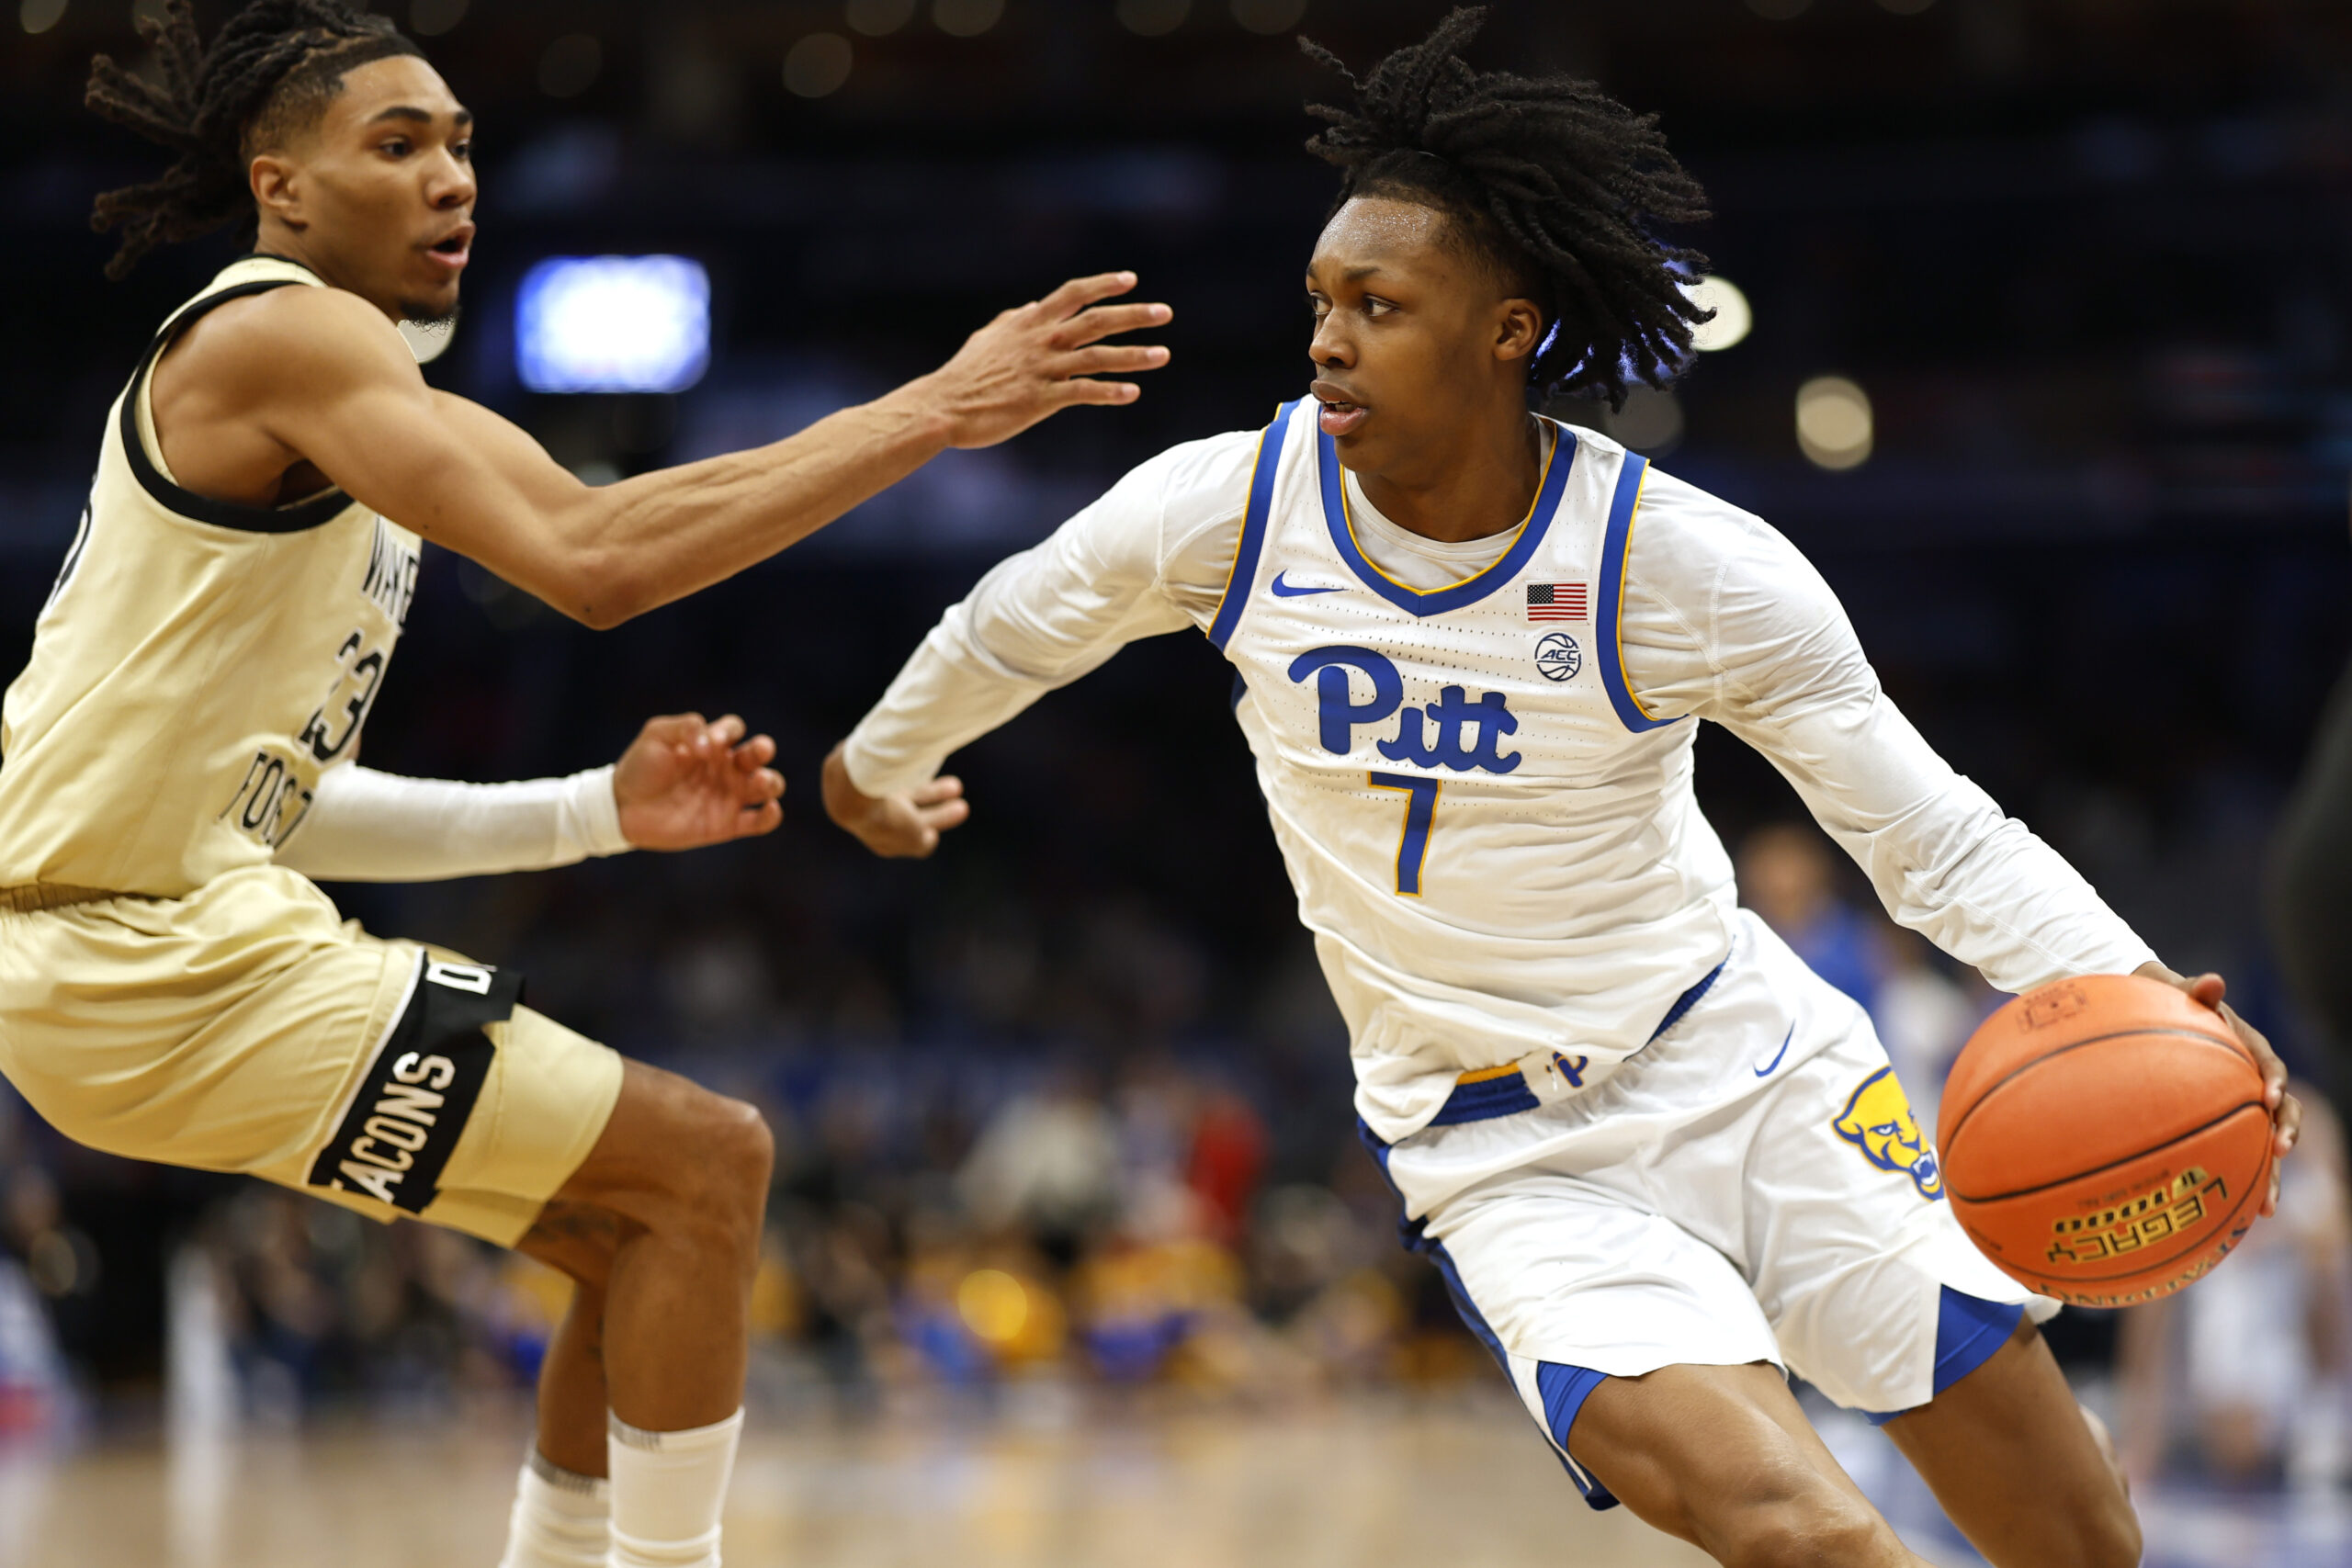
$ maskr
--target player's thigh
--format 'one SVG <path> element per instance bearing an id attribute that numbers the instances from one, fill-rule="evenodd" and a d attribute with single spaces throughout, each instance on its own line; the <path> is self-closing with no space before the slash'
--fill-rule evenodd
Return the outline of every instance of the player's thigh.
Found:
<path id="1" fill-rule="evenodd" d="M 404 976 L 390 946 L 351 934 L 316 888 L 271 866 L 230 874 L 178 900 L 119 897 L 0 919 L 0 1067 L 40 1113 L 69 1138 L 112 1154 L 212 1170 L 251 1171 L 292 1158 L 322 1126 L 329 1105 L 350 1080 L 353 1053 L 389 1021 Z"/>
<path id="2" fill-rule="evenodd" d="M 2111 1452 L 2090 1424 L 2041 1337 L 2030 1320 L 2024 1322 L 1993 1356 L 1922 1406 L 1894 1417 L 1883 1427 L 1929 1485 L 1951 1518 L 1995 1564 L 2127 1565 L 2138 1562 L 2141 1543 L 2138 1523 Z"/>
<path id="3" fill-rule="evenodd" d="M 1909 1563 L 1913 1559 L 1811 1428 L 1777 1367 L 1673 1365 L 1638 1377 L 1607 1379 L 1590 1393 L 1569 1437 L 1571 1456 L 1645 1520 L 1727 1562 L 1811 1562 L 1826 1563 Z"/>
<path id="4" fill-rule="evenodd" d="M 1584 1410 L 1597 1392 L 1670 1368 L 1735 1368 L 1777 1360 L 1778 1351 L 1764 1315 L 1737 1271 L 1724 1257 L 1668 1218 L 1600 1183 L 1549 1172 L 1524 1170 L 1485 1183 L 1443 1203 L 1428 1222 L 1422 1244 L 1445 1277 L 1457 1311 L 1493 1353 L 1590 1506 L 1603 1508 L 1619 1500 L 1610 1476 L 1582 1462 Z"/>
<path id="5" fill-rule="evenodd" d="M 43 1116 L 77 1142 L 130 1157 L 267 1179 L 385 1221 L 406 1213 L 511 1246 L 585 1156 L 608 1118 L 622 1074 L 616 1055 L 514 1003 L 514 978 L 413 943 L 380 941 L 341 920 L 316 887 L 272 866 L 226 875 L 181 900 L 125 899 L 11 919 L 0 961 L 0 1066 Z"/>

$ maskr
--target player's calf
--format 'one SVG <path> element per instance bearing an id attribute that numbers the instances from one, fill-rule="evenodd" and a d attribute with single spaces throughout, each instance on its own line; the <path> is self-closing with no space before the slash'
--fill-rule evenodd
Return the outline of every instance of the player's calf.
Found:
<path id="1" fill-rule="evenodd" d="M 756 1109 L 632 1061 L 612 1116 L 593 1152 L 542 1214 L 523 1248 L 572 1275 L 603 1300 L 596 1355 L 577 1357 L 576 1380 L 601 1379 L 603 1398 L 584 1397 L 585 1388 L 542 1389 L 542 1454 L 553 1447 L 591 1458 L 580 1432 L 545 1430 L 556 1410 L 597 1410 L 605 1423 L 602 1454 L 610 1480 L 610 1562 L 618 1568 L 717 1568 L 719 1518 L 741 1429 L 749 1291 L 757 1260 L 773 1158 L 773 1138 Z"/>

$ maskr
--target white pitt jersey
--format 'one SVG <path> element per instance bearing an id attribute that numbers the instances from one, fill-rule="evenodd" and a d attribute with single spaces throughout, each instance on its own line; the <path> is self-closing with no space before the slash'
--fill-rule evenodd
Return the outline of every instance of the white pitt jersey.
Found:
<path id="1" fill-rule="evenodd" d="M 1334 444 L 1318 430 L 1310 405 L 1286 404 L 1262 438 L 1232 576 L 1208 635 L 1238 669 L 1237 714 L 1252 748 L 1276 836 L 1353 1041 L 1363 1106 L 1377 1123 L 1418 1125 L 1437 1111 L 1460 1077 L 1559 1051 L 1578 1077 L 1596 1077 L 1651 1038 L 1677 994 L 1706 976 L 1729 952 L 1734 909 L 1732 866 L 1691 793 L 1693 723 L 1651 716 L 1627 684 L 1615 635 L 1628 541 L 1637 521 L 1646 461 L 1595 433 L 1559 428 L 1532 510 L 1494 565 L 1446 588 L 1422 592 L 1384 574 L 1360 547 Z"/>

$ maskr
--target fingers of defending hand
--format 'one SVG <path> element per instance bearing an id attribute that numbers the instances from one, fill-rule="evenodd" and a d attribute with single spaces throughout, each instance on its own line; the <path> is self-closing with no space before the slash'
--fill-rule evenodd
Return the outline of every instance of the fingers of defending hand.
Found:
<path id="1" fill-rule="evenodd" d="M 1075 348 L 1098 342 L 1103 338 L 1163 324 L 1172 318 L 1172 308 L 1159 302 L 1102 307 L 1085 310 L 1060 324 L 1053 333 L 1050 341 L 1062 348 Z"/>
<path id="2" fill-rule="evenodd" d="M 1063 378 L 1107 373 L 1128 374 L 1150 370 L 1165 365 L 1170 357 L 1170 349 L 1157 345 L 1102 345 L 1074 351 L 1059 358 L 1052 367 L 1052 375 Z"/>
<path id="3" fill-rule="evenodd" d="M 937 805 L 921 808 L 918 814 L 921 821 L 929 831 L 932 842 L 935 843 L 939 833 L 960 825 L 969 818 L 970 808 L 968 801 L 958 798 Z"/>
<path id="4" fill-rule="evenodd" d="M 771 799 L 753 809 L 739 812 L 734 824 L 733 836 L 739 838 L 760 836 L 772 832 L 782 823 L 781 805 Z"/>
<path id="5" fill-rule="evenodd" d="M 737 775 L 737 799 L 746 805 L 776 801 L 785 791 L 786 783 L 782 775 L 774 770 L 763 768 Z"/>
<path id="6" fill-rule="evenodd" d="M 1122 271 L 1088 276 L 1069 280 L 1038 301 L 1035 308 L 1052 317 L 1068 317 L 1098 301 L 1127 292 L 1137 285 L 1136 274 Z"/>
<path id="7" fill-rule="evenodd" d="M 1081 405 L 1112 405 L 1131 402 L 1140 396 L 1140 388 L 1134 383 L 1076 378 L 1056 383 L 1049 390 L 1046 400 L 1049 411 Z"/>
<path id="8" fill-rule="evenodd" d="M 909 799 L 919 808 L 932 806 L 960 797 L 963 792 L 963 786 L 959 777 L 953 775 L 942 775 L 910 792 Z"/>
<path id="9" fill-rule="evenodd" d="M 743 740 L 732 750 L 731 758 L 734 765 L 740 772 L 752 773 L 766 766 L 776 756 L 776 747 L 772 738 L 765 735 L 756 735 Z"/>
<path id="10" fill-rule="evenodd" d="M 640 730 L 639 739 L 671 747 L 688 744 L 707 728 L 707 720 L 698 712 L 658 716 L 649 719 Z"/>

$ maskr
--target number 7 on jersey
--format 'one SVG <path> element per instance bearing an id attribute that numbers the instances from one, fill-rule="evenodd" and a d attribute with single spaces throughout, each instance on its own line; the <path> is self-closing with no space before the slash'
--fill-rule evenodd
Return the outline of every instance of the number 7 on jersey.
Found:
<path id="1" fill-rule="evenodd" d="M 1408 797 L 1396 864 L 1396 892 L 1402 897 L 1421 896 L 1421 874 L 1442 782 L 1437 779 L 1376 772 L 1367 773 L 1368 783 L 1373 788 L 1404 793 Z"/>

